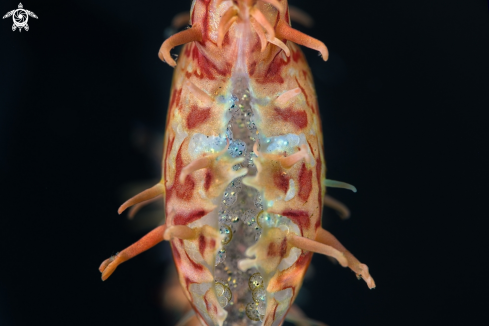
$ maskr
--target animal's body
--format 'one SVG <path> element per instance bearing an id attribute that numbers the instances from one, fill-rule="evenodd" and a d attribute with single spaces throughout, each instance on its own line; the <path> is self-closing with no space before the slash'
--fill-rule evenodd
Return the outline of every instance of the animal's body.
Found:
<path id="1" fill-rule="evenodd" d="M 287 0 L 193 0 L 190 16 L 190 28 L 173 36 L 164 43 L 160 51 L 160 57 L 175 68 L 167 121 L 160 183 L 127 201 L 119 211 L 136 204 L 140 206 L 159 196 L 165 200 L 166 222 L 137 243 L 102 263 L 103 280 L 107 278 L 119 264 L 164 239 L 170 241 L 181 284 L 199 320 L 206 325 L 242 325 L 260 322 L 264 325 L 281 325 L 299 290 L 313 253 L 317 252 L 331 256 L 363 277 L 371 289 L 375 285 L 365 265 L 361 264 L 328 232 L 321 228 L 321 216 L 326 187 L 321 124 L 312 75 L 302 52 L 293 42 L 317 49 L 326 61 L 328 53 L 323 43 L 291 28 Z M 176 65 L 169 52 L 172 47 L 185 43 Z"/>

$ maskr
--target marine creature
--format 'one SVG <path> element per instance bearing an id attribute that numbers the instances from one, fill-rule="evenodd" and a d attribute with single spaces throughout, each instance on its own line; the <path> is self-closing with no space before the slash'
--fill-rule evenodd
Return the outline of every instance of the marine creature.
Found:
<path id="1" fill-rule="evenodd" d="M 14 23 L 12 26 L 12 31 L 16 31 L 17 27 L 20 33 L 23 27 L 27 32 L 29 29 L 29 27 L 27 23 L 28 21 L 28 17 L 30 16 L 34 18 L 38 19 L 38 16 L 36 15 L 31 11 L 23 9 L 23 7 L 22 3 L 19 3 L 18 8 L 9 12 L 3 16 L 3 19 L 7 18 L 11 16 L 13 17 L 13 21 Z"/>
<path id="2" fill-rule="evenodd" d="M 292 28 L 287 0 L 193 0 L 190 12 L 190 27 L 168 38 L 160 48 L 159 57 L 175 69 L 167 119 L 163 153 L 161 182 L 125 202 L 119 209 L 119 214 L 132 206 L 131 217 L 141 207 L 155 200 L 164 200 L 166 221 L 136 243 L 101 263 L 102 280 L 106 280 L 120 264 L 164 240 L 170 241 L 180 282 L 198 320 L 204 325 L 281 325 L 289 311 L 294 321 L 304 321 L 291 308 L 314 252 L 335 258 L 344 267 L 349 267 L 373 289 L 375 285 L 366 265 L 361 263 L 330 233 L 321 227 L 323 205 L 334 207 L 346 218 L 349 213 L 344 205 L 326 195 L 326 187 L 340 187 L 356 191 L 355 187 L 342 182 L 327 180 L 319 111 L 311 72 L 299 45 L 317 50 L 326 62 L 329 52 L 323 43 Z M 184 45 L 176 63 L 169 50 L 179 45 Z"/>

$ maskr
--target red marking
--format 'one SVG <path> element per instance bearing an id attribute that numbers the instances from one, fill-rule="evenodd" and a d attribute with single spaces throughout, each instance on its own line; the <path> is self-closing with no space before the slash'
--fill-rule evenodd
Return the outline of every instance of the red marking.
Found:
<path id="1" fill-rule="evenodd" d="M 289 179 L 291 178 L 281 172 L 275 172 L 273 176 L 274 185 L 285 193 L 287 193 L 287 192 L 289 188 Z"/>
<path id="2" fill-rule="evenodd" d="M 312 257 L 312 252 L 309 252 L 306 254 L 303 252 L 299 257 L 296 262 L 295 265 L 296 268 L 303 268 L 308 266 Z"/>
<path id="3" fill-rule="evenodd" d="M 298 225 L 301 230 L 301 233 L 303 228 L 309 228 L 310 224 L 310 215 L 308 212 L 299 210 L 293 210 L 289 209 L 282 212 L 281 215 L 285 216 L 292 220 L 292 221 Z"/>
<path id="4" fill-rule="evenodd" d="M 252 76 L 254 75 L 257 63 L 255 60 L 254 62 L 252 62 L 249 66 L 249 75 Z"/>
<path id="5" fill-rule="evenodd" d="M 322 211 L 323 207 L 322 203 L 323 197 L 322 199 L 321 173 L 322 165 L 320 157 L 320 155 L 318 155 L 318 157 L 316 160 L 316 175 L 319 189 L 318 194 L 319 215 L 318 219 L 319 223 L 320 224 L 322 216 Z"/>
<path id="6" fill-rule="evenodd" d="M 212 306 L 208 301 L 206 295 L 205 297 L 205 294 L 203 298 L 206 306 L 206 309 L 209 313 Z"/>
<path id="7" fill-rule="evenodd" d="M 312 190 L 312 170 L 308 170 L 306 167 L 305 163 L 303 163 L 300 171 L 298 180 L 299 182 L 299 190 L 298 195 L 301 200 L 305 202 L 306 202 L 309 197 Z"/>
<path id="8" fill-rule="evenodd" d="M 272 316 L 272 320 L 275 321 L 276 315 L 276 311 L 278 307 L 278 304 L 276 304 L 274 308 Z"/>
<path id="9" fill-rule="evenodd" d="M 268 247 L 268 249 L 267 256 L 272 257 L 277 255 L 277 250 L 276 246 L 274 242 L 271 242 Z"/>
<path id="10" fill-rule="evenodd" d="M 298 86 L 301 90 L 301 91 L 305 98 L 307 106 L 313 109 L 314 110 L 313 106 L 312 108 L 311 106 L 308 99 L 307 93 L 306 93 L 304 88 L 302 87 L 297 78 L 297 77 L 295 78 Z"/>
<path id="11" fill-rule="evenodd" d="M 318 218 L 315 224 L 315 230 L 316 230 L 320 227 L 321 223 L 321 218 Z M 319 216 L 321 216 L 320 214 Z"/>
<path id="12" fill-rule="evenodd" d="M 280 255 L 282 258 L 285 257 L 287 250 L 287 240 L 285 237 L 282 241 L 280 248 Z"/>
<path id="13" fill-rule="evenodd" d="M 201 271 L 205 268 L 203 266 L 195 262 L 191 259 L 187 253 L 186 251 L 185 253 L 186 255 L 190 263 L 191 263 L 195 270 Z"/>
<path id="14" fill-rule="evenodd" d="M 279 55 L 282 50 L 280 48 L 275 57 L 270 64 L 267 71 L 265 73 L 261 78 L 257 78 L 256 81 L 261 84 L 270 83 L 277 83 L 281 84 L 285 82 L 281 74 L 282 68 L 290 62 L 290 58 L 283 60 L 281 55 Z"/>
<path id="15" fill-rule="evenodd" d="M 174 89 L 172 94 L 169 107 L 171 111 L 175 104 L 175 107 L 178 107 L 180 103 L 181 95 L 182 91 L 182 87 L 181 89 Z"/>
<path id="16" fill-rule="evenodd" d="M 204 15 L 202 19 L 202 42 L 200 42 L 204 45 L 207 40 L 209 40 L 208 35 L 209 23 L 208 18 L 209 10 L 210 0 L 208 0 L 204 3 L 206 3 L 206 10 L 204 11 Z"/>
<path id="17" fill-rule="evenodd" d="M 287 250 L 287 239 L 285 238 L 281 241 L 280 248 L 275 242 L 271 242 L 268 247 L 268 249 L 267 256 L 272 257 L 276 256 L 285 257 Z"/>
<path id="18" fill-rule="evenodd" d="M 250 52 L 261 52 L 261 42 L 259 38 L 258 37 L 255 43 L 252 47 Z"/>
<path id="19" fill-rule="evenodd" d="M 189 286 L 191 283 L 195 283 L 193 282 L 192 281 L 192 280 L 185 276 L 184 278 L 185 282 L 185 286 L 188 292 L 190 292 L 189 290 Z"/>
<path id="20" fill-rule="evenodd" d="M 173 220 L 174 225 L 187 225 L 201 218 L 207 214 L 208 213 L 204 210 L 196 210 L 189 213 L 187 213 L 179 214 L 174 217 L 174 222 Z"/>
<path id="21" fill-rule="evenodd" d="M 205 237 L 201 234 L 199 237 L 199 253 L 200 251 L 201 255 L 203 255 L 205 251 L 206 245 Z"/>
<path id="22" fill-rule="evenodd" d="M 193 178 L 189 174 L 185 179 L 184 183 L 181 185 L 179 178 L 181 171 L 183 168 L 183 161 L 181 157 L 181 151 L 183 146 L 181 146 L 177 154 L 176 158 L 175 167 L 176 171 L 173 185 L 167 189 L 167 198 L 171 198 L 172 193 L 175 191 L 177 197 L 185 201 L 189 201 L 193 196 L 193 192 L 195 185 Z M 166 162 L 167 164 L 171 164 L 171 162 Z"/>
<path id="23" fill-rule="evenodd" d="M 167 168 L 169 164 L 168 163 L 168 158 L 172 148 L 175 138 L 174 136 L 173 138 L 168 141 L 168 145 L 166 149 L 165 160 L 166 164 L 164 164 L 164 167 L 165 179 L 168 174 L 167 173 Z M 169 198 L 168 196 L 167 198 Z"/>
<path id="24" fill-rule="evenodd" d="M 197 46 L 192 47 L 191 55 L 192 59 L 197 62 L 196 66 L 200 68 L 202 74 L 198 74 L 196 69 L 192 72 L 197 78 L 201 79 L 205 78 L 211 80 L 216 80 L 216 75 L 225 76 L 229 74 L 231 70 L 228 63 L 226 63 L 226 68 L 220 69 L 210 60 L 203 54 L 199 51 Z M 187 79 L 189 74 L 187 71 L 186 73 Z"/>
<path id="25" fill-rule="evenodd" d="M 187 128 L 190 129 L 196 128 L 198 126 L 204 123 L 210 118 L 210 114 L 211 108 L 207 108 L 201 109 L 196 105 L 192 105 L 190 112 L 187 117 Z"/>
<path id="26" fill-rule="evenodd" d="M 171 247 L 173 255 L 175 262 L 176 265 L 178 266 L 180 264 L 181 260 L 181 256 L 174 244 L 172 244 Z"/>
<path id="27" fill-rule="evenodd" d="M 211 239 L 210 244 L 210 249 L 214 249 L 216 245 L 216 243 L 215 239 Z"/>
<path id="28" fill-rule="evenodd" d="M 211 185 L 212 177 L 212 173 L 210 169 L 206 169 L 206 173 L 205 177 L 204 188 L 207 192 L 208 191 Z"/>
<path id="29" fill-rule="evenodd" d="M 296 51 L 292 51 L 292 57 L 293 61 L 298 62 L 302 57 L 301 53 L 302 54 L 300 50 Z"/>
<path id="30" fill-rule="evenodd" d="M 274 108 L 275 113 L 277 114 L 278 118 L 284 121 L 289 122 L 293 124 L 300 129 L 307 127 L 308 120 L 307 117 L 307 113 L 303 110 L 299 110 L 295 111 L 291 107 L 283 109 L 278 108 Z"/>

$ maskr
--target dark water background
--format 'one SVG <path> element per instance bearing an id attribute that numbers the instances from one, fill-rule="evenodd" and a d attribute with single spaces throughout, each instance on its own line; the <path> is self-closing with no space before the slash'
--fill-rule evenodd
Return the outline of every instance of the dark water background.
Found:
<path id="1" fill-rule="evenodd" d="M 486 324 L 487 318 L 481 318 L 489 303 L 487 292 L 487 232 L 483 222 L 487 219 L 487 115 L 489 108 L 489 17 L 487 1 L 413 0 L 290 1 L 312 15 L 317 23 L 312 29 L 294 26 L 325 42 L 331 53 L 330 60 L 325 64 L 314 51 L 305 50 L 314 73 L 323 122 L 329 178 L 353 183 L 359 190 L 358 194 L 332 189 L 330 193 L 347 204 L 353 213 L 349 221 L 340 221 L 333 212 L 327 211 L 323 224 L 363 262 L 367 263 L 378 287 L 371 291 L 348 270 L 332 265 L 325 257 L 314 256 L 312 277 L 306 280 L 299 302 L 309 316 L 333 326 L 364 325 L 431 325 Z M 102 260 L 131 244 L 151 229 L 151 223 L 136 229 L 115 211 L 127 196 L 122 194 L 129 184 L 157 181 L 159 177 L 158 156 L 147 155 L 163 130 L 173 70 L 157 58 L 158 49 L 165 38 L 164 31 L 175 14 L 189 9 L 188 1 L 83 1 L 23 1 L 24 8 L 36 13 L 40 19 L 29 18 L 30 31 L 11 32 L 11 18 L 0 21 L 0 267 L 0 325 L 175 325 L 172 314 L 161 309 L 162 286 L 167 266 L 173 264 L 165 243 L 122 265 L 107 282 L 102 282 L 97 268 Z M 17 7 L 18 2 L 3 0 L 0 5 L 1 15 Z"/>

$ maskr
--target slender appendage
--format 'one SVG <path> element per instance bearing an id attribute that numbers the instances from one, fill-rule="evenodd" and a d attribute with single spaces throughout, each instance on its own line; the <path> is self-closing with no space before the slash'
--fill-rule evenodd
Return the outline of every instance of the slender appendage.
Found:
<path id="1" fill-rule="evenodd" d="M 204 157 L 196 159 L 183 168 L 179 177 L 179 182 L 183 184 L 184 183 L 187 176 L 192 173 L 198 170 L 209 167 L 211 166 L 213 161 L 218 157 L 226 153 L 229 147 L 229 139 L 227 139 L 227 144 L 223 150 L 215 154 L 210 154 Z"/>
<path id="2" fill-rule="evenodd" d="M 262 27 L 261 26 L 252 16 L 250 19 L 251 24 L 258 36 L 260 40 L 261 46 L 261 52 L 263 52 L 265 50 L 267 43 L 266 35 L 265 34 Z"/>
<path id="3" fill-rule="evenodd" d="M 348 266 L 348 262 L 347 259 L 343 253 L 335 248 L 329 245 L 306 238 L 294 235 L 288 237 L 290 244 L 300 249 L 313 252 L 318 253 L 335 258 L 340 264 L 344 267 Z"/>
<path id="4" fill-rule="evenodd" d="M 231 7 L 222 15 L 218 29 L 218 38 L 217 42 L 219 49 L 220 47 L 221 49 L 223 40 L 229 29 L 232 24 L 233 23 L 237 20 L 236 16 L 238 12 L 236 8 L 235 7 Z"/>
<path id="5" fill-rule="evenodd" d="M 290 50 L 287 46 L 287 45 L 277 38 L 275 37 L 272 39 L 267 36 L 267 41 L 277 46 L 282 49 L 285 53 L 287 57 L 290 57 Z"/>
<path id="6" fill-rule="evenodd" d="M 283 168 L 289 168 L 291 167 L 298 162 L 304 158 L 307 163 L 310 163 L 310 156 L 307 150 L 307 145 L 303 144 L 302 144 L 299 151 L 287 157 L 281 158 L 280 162 Z"/>
<path id="7" fill-rule="evenodd" d="M 357 277 L 363 278 L 369 288 L 372 289 L 376 286 L 374 281 L 372 277 L 370 276 L 368 266 L 359 262 L 331 233 L 327 231 L 322 228 L 319 228 L 316 237 L 316 241 L 332 247 L 339 251 L 343 253 L 347 260 L 347 265 L 350 269 L 356 273 Z"/>
<path id="8" fill-rule="evenodd" d="M 290 19 L 295 22 L 296 22 L 306 27 L 311 28 L 314 24 L 314 20 L 309 14 L 294 6 L 289 6 L 289 11 Z"/>
<path id="9" fill-rule="evenodd" d="M 214 101 L 214 99 L 208 94 L 200 88 L 193 83 L 192 81 L 188 80 L 186 82 L 186 86 L 191 94 L 199 100 L 201 101 L 204 106 L 209 106 L 213 105 Z"/>
<path id="10" fill-rule="evenodd" d="M 198 170 L 209 167 L 212 163 L 212 160 L 216 158 L 215 157 L 210 155 L 195 160 L 193 161 L 183 168 L 179 177 L 179 181 L 182 185 L 184 183 L 187 176 L 192 173 Z"/>
<path id="11" fill-rule="evenodd" d="M 295 88 L 285 92 L 275 99 L 274 103 L 278 106 L 281 107 L 283 107 L 290 101 L 298 95 L 301 94 L 301 89 L 297 87 L 298 88 Z"/>
<path id="12" fill-rule="evenodd" d="M 194 239 L 198 236 L 198 232 L 196 230 L 189 227 L 185 225 L 174 225 L 176 226 L 171 226 L 166 229 L 163 236 L 164 240 L 170 240 L 174 238 L 176 238 L 184 240 L 189 240 Z"/>
<path id="13" fill-rule="evenodd" d="M 147 205 L 152 203 L 162 198 L 162 194 L 159 195 L 153 198 L 134 205 L 134 206 L 131 207 L 128 213 L 128 219 L 133 219 L 140 209 Z"/>
<path id="14" fill-rule="evenodd" d="M 158 196 L 161 196 L 164 192 L 164 186 L 159 183 L 154 186 L 142 192 L 131 198 L 121 205 L 119 209 L 118 208 L 118 213 L 120 214 L 129 207 L 153 199 Z"/>
<path id="15" fill-rule="evenodd" d="M 328 61 L 329 54 L 328 50 L 324 43 L 316 39 L 290 27 L 288 24 L 281 20 L 277 25 L 276 30 L 277 37 L 281 39 L 286 39 L 293 42 L 318 51 L 320 52 L 324 61 Z"/>
<path id="16" fill-rule="evenodd" d="M 114 256 L 107 259 L 100 265 L 99 270 L 102 274 L 102 280 L 105 281 L 116 269 L 120 264 L 128 260 L 149 249 L 164 240 L 163 235 L 166 229 L 166 225 L 161 225 L 156 228 L 150 232 L 138 241 L 121 252 Z"/>
<path id="17" fill-rule="evenodd" d="M 171 37 L 164 41 L 159 51 L 159 57 L 162 61 L 167 62 L 170 66 L 175 67 L 177 62 L 173 59 L 170 54 L 170 50 L 176 46 L 184 44 L 195 41 L 202 41 L 202 34 L 200 26 L 197 24 L 192 27 L 188 29 L 171 36 Z"/>
<path id="18" fill-rule="evenodd" d="M 266 18 L 261 12 L 261 11 L 255 8 L 252 8 L 250 12 L 251 16 L 266 30 L 268 34 L 267 39 L 274 39 L 275 37 L 275 31 L 269 22 Z"/>
<path id="19" fill-rule="evenodd" d="M 352 191 L 356 193 L 357 191 L 356 187 L 350 184 L 343 182 L 327 179 L 325 179 L 324 184 L 327 186 L 325 187 L 340 188 L 347 189 Z"/>
<path id="20" fill-rule="evenodd" d="M 350 211 L 346 205 L 345 205 L 341 202 L 335 199 L 328 195 L 325 195 L 323 199 L 323 205 L 333 209 L 336 210 L 342 219 L 348 219 L 350 216 Z"/>

